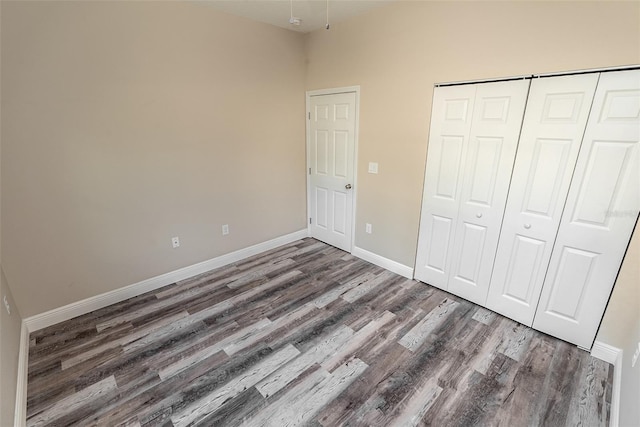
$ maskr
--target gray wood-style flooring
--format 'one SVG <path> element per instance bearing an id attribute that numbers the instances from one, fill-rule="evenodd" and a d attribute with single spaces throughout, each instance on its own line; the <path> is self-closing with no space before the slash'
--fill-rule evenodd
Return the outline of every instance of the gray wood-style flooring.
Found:
<path id="1" fill-rule="evenodd" d="M 613 368 L 574 346 L 538 332 L 433 287 L 394 274 L 313 239 L 305 239 L 30 334 L 27 425 L 115 425 L 334 426 L 338 425 L 397 426 L 429 425 L 442 426 L 496 425 L 509 426 L 608 426 Z"/>

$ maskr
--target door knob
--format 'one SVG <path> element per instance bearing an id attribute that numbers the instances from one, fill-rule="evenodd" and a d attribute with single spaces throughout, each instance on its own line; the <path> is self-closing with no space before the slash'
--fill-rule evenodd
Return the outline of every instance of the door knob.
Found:
<path id="1" fill-rule="evenodd" d="M 482 216 L 482 213 L 478 212 L 477 214 L 476 212 L 476 217 L 479 218 L 483 217 Z"/>
<path id="2" fill-rule="evenodd" d="M 350 184 L 346 184 L 345 187 L 345 189 L 351 189 L 352 187 L 352 185 Z"/>
<path id="3" fill-rule="evenodd" d="M 531 224 L 524 224 L 524 228 L 526 229 L 530 229 L 531 228 Z"/>

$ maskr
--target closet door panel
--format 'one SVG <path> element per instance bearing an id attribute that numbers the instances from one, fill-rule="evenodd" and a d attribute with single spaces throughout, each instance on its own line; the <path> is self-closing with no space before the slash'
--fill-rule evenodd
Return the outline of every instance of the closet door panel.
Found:
<path id="1" fill-rule="evenodd" d="M 534 328 L 589 349 L 592 344 L 623 258 L 640 209 L 640 71 L 602 73 L 573 179 L 534 322 Z"/>
<path id="2" fill-rule="evenodd" d="M 532 81 L 512 178 L 486 304 L 489 308 L 528 326 L 532 324 L 567 194 L 589 114 L 598 79 L 597 73 L 583 75 L 555 77 L 536 79 Z"/>
<path id="3" fill-rule="evenodd" d="M 479 84 L 476 95 L 465 172 L 463 177 L 458 220 L 456 226 L 452 256 L 452 265 L 448 281 L 449 291 L 481 305 L 485 305 L 501 225 L 525 107 L 530 80 L 513 81 Z"/>
<path id="4" fill-rule="evenodd" d="M 476 85 L 440 87 L 434 89 L 431 124 L 425 178 L 418 247 L 415 271 L 415 278 L 440 288 L 446 289 L 456 222 L 458 218 L 459 202 L 476 90 Z"/>

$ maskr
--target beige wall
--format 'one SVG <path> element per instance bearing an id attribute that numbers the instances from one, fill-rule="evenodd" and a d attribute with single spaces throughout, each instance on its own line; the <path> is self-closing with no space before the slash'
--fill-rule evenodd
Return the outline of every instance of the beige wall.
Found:
<path id="1" fill-rule="evenodd" d="M 2 2 L 2 257 L 2 263 L 21 313 L 26 317 L 305 228 L 304 35 L 225 14 L 199 2 Z M 170 245 L 171 236 L 180 236 L 181 248 L 174 250 Z M 230 236 L 221 237 L 221 225 L 230 224 Z"/>
<path id="2" fill-rule="evenodd" d="M 628 249 L 614 289 L 596 339 L 607 343 L 618 348 L 625 348 L 629 337 L 635 326 L 640 320 L 640 231 L 637 227 Z"/>
<path id="3" fill-rule="evenodd" d="M 627 343 L 623 348 L 623 358 L 621 378 L 620 405 L 620 426 L 629 426 L 631 427 L 640 425 L 640 407 L 637 402 L 640 402 L 640 361 L 636 362 L 635 367 L 631 367 L 633 355 L 637 348 L 640 341 L 640 313 L 636 313 L 635 321 L 628 326 L 628 330 L 632 332 L 627 339 Z"/>
<path id="4" fill-rule="evenodd" d="M 359 139 L 356 240 L 357 246 L 409 266 L 414 266 L 433 84 L 442 82 L 640 63 L 640 2 L 401 2 L 396 5 L 374 10 L 368 14 L 310 34 L 307 41 L 307 90 L 361 84 L 360 134 Z M 379 175 L 366 173 L 368 161 L 379 161 Z M 373 223 L 374 234 L 365 234 L 364 223 Z"/>
<path id="5" fill-rule="evenodd" d="M 14 422 L 15 404 L 21 325 L 22 320 L 13 299 L 11 291 L 8 286 L 2 267 L 2 254 L 0 250 L 0 426 L 13 426 Z M 3 301 L 5 296 L 12 310 L 10 315 L 5 309 Z M 0 216 L 2 203 L 1 190 L 0 192 Z M 1 55 L 0 57 L 0 77 L 2 68 Z M 0 242 L 2 234 L 1 221 L 0 222 Z M 1 154 L 2 141 L 0 137 L 0 160 Z M 1 97 L 2 89 L 0 85 L 0 99 Z M 0 28 L 0 44 L 1 42 L 1 26 Z M 2 15 L 0 7 L 0 20 Z M 0 181 L 0 190 L 2 183 L 1 178 Z"/>

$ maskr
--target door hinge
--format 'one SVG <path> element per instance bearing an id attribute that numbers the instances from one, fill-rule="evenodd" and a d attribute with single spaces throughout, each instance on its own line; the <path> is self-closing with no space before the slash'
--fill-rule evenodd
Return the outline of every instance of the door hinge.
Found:
<path id="1" fill-rule="evenodd" d="M 311 119 L 310 112 L 308 112 L 308 119 L 310 120 Z"/>
<path id="2" fill-rule="evenodd" d="M 311 175 L 311 168 L 309 168 L 309 175 Z"/>
<path id="3" fill-rule="evenodd" d="M 312 218 L 309 218 L 309 224 L 312 224 Z"/>

